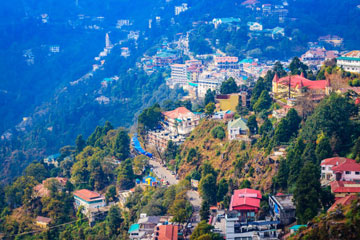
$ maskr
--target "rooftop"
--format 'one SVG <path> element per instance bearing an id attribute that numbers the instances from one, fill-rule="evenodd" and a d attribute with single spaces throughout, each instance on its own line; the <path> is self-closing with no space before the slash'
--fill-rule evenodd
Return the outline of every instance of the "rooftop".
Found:
<path id="1" fill-rule="evenodd" d="M 332 193 L 360 193 L 360 184 L 355 182 L 349 181 L 334 181 L 330 183 Z"/>
<path id="2" fill-rule="evenodd" d="M 272 198 L 276 200 L 280 206 L 280 208 L 285 209 L 296 209 L 296 208 L 293 201 L 293 195 L 287 195 L 284 194 L 280 195 L 272 196 Z"/>
<path id="3" fill-rule="evenodd" d="M 128 232 L 131 233 L 131 232 L 139 230 L 140 226 L 140 224 L 132 224 L 129 229 Z"/>
<path id="4" fill-rule="evenodd" d="M 343 198 L 341 198 L 335 201 L 335 202 L 328 210 L 328 212 L 335 210 L 338 206 L 339 205 L 345 206 L 351 204 L 352 201 L 357 198 L 357 197 L 353 195 L 349 195 Z"/>
<path id="5" fill-rule="evenodd" d="M 47 224 L 51 222 L 53 220 L 50 218 L 39 216 L 37 216 L 36 219 L 37 222 L 47 223 Z"/>
<path id="6" fill-rule="evenodd" d="M 74 192 L 74 196 L 75 196 L 89 202 L 94 201 L 101 199 L 104 199 L 104 197 L 99 194 L 100 193 L 94 192 L 86 189 L 82 189 Z"/>
<path id="7" fill-rule="evenodd" d="M 344 162 L 339 164 L 339 165 L 332 167 L 332 171 L 337 172 L 352 171 L 356 171 L 360 172 L 360 164 L 356 163 L 354 160 L 350 161 L 348 161 L 348 160 Z M 351 160 L 350 158 L 349 160 Z"/>
<path id="8" fill-rule="evenodd" d="M 177 240 L 178 238 L 178 231 L 179 229 L 177 225 L 162 225 L 155 227 L 159 229 L 157 232 L 158 233 L 157 238 L 159 240 Z"/>
<path id="9" fill-rule="evenodd" d="M 327 165 L 331 165 L 336 166 L 345 162 L 355 162 L 355 160 L 347 158 L 341 157 L 335 157 L 331 158 L 328 158 L 321 161 L 321 166 Z"/>
<path id="10" fill-rule="evenodd" d="M 327 80 L 320 80 L 314 81 L 306 79 L 303 75 L 300 75 L 286 76 L 279 79 L 277 75 L 276 73 L 273 80 L 275 82 L 277 82 L 283 85 L 288 85 L 290 81 L 291 88 L 300 88 L 305 87 L 309 89 L 325 89 L 327 85 Z"/>
<path id="11" fill-rule="evenodd" d="M 228 128 L 239 128 L 243 130 L 249 130 L 249 128 L 247 126 L 247 121 L 246 119 L 238 118 L 238 119 L 231 121 L 228 123 Z"/>
<path id="12" fill-rule="evenodd" d="M 172 111 L 168 111 L 161 113 L 164 115 L 169 118 L 174 119 L 190 118 L 193 117 L 194 114 L 186 108 L 184 107 L 179 107 Z"/>

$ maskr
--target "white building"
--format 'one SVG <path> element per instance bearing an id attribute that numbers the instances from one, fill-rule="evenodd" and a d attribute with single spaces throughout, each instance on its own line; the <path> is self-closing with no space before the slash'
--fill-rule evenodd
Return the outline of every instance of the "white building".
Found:
<path id="1" fill-rule="evenodd" d="M 117 21 L 116 29 L 117 28 L 119 29 L 123 27 L 121 26 L 130 26 L 131 24 L 130 25 L 130 20 L 128 19 L 121 19 Z"/>
<path id="2" fill-rule="evenodd" d="M 224 80 L 223 78 L 218 78 L 210 76 L 206 76 L 202 75 L 203 76 L 200 76 L 198 81 L 197 84 L 197 96 L 200 98 L 204 98 L 208 89 L 209 89 L 212 91 L 217 90 L 220 88 L 221 84 Z"/>
<path id="3" fill-rule="evenodd" d="M 174 86 L 178 84 L 180 86 L 186 86 L 188 82 L 187 66 L 184 64 L 174 64 L 172 65 L 171 66 L 171 77 L 168 82 L 170 86 L 171 85 Z"/>
<path id="4" fill-rule="evenodd" d="M 172 111 L 168 111 L 161 113 L 164 115 L 165 119 L 165 123 L 166 127 L 170 132 L 179 134 L 180 135 L 187 135 L 199 124 L 201 116 L 193 113 L 184 107 L 180 107 Z"/>
<path id="5" fill-rule="evenodd" d="M 330 158 L 322 160 L 321 165 L 321 181 L 323 185 L 325 185 L 332 181 L 360 181 L 360 164 L 356 163 L 357 162 L 355 160 L 341 157 L 333 157 L 335 158 Z"/>
<path id="6" fill-rule="evenodd" d="M 350 52 L 345 54 L 340 57 L 337 58 L 337 64 L 338 66 L 343 68 L 346 71 L 357 73 L 360 73 L 360 51 L 352 51 Z"/>
<path id="7" fill-rule="evenodd" d="M 263 28 L 262 24 L 261 24 L 257 22 L 248 22 L 247 25 L 249 26 L 249 30 L 252 31 L 262 31 L 263 29 Z"/>
<path id="8" fill-rule="evenodd" d="M 53 45 L 49 47 L 49 51 L 52 53 L 59 53 L 60 51 L 60 46 L 58 45 Z"/>
<path id="9" fill-rule="evenodd" d="M 179 15 L 179 14 L 188 10 L 188 4 L 186 3 L 181 3 L 183 4 L 179 6 L 175 6 L 175 15 Z"/>
<path id="10" fill-rule="evenodd" d="M 239 119 L 233 120 L 228 122 L 228 136 L 229 140 L 233 140 L 240 139 L 245 140 L 249 131 L 249 129 L 247 126 L 247 120 L 241 118 L 237 118 Z"/>
<path id="11" fill-rule="evenodd" d="M 105 197 L 96 192 L 91 191 L 86 189 L 82 189 L 74 192 L 75 205 L 76 209 L 82 206 L 84 207 L 83 212 L 87 216 L 91 211 L 92 210 L 101 208 L 106 206 L 105 199 Z"/>

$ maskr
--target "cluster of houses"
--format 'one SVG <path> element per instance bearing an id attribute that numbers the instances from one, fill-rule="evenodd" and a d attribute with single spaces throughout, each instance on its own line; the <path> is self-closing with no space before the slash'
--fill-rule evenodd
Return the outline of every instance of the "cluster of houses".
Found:
<path id="1" fill-rule="evenodd" d="M 324 186 L 331 186 L 331 191 L 335 196 L 335 202 L 329 211 L 334 210 L 339 205 L 345 205 L 350 204 L 354 197 L 360 193 L 360 164 L 352 159 L 341 157 L 335 157 L 331 158 L 325 159 L 321 161 L 321 184 Z"/>
<path id="2" fill-rule="evenodd" d="M 296 209 L 293 200 L 293 196 L 284 194 L 270 195 L 268 202 L 270 210 L 263 219 L 259 220 L 260 203 L 263 197 L 259 190 L 246 188 L 244 189 L 235 190 L 231 198 L 229 209 L 225 210 L 225 212 L 214 207 L 211 211 L 211 216 L 208 223 L 215 227 L 214 232 L 220 233 L 224 238 L 232 240 L 239 239 L 279 239 L 284 227 L 294 223 L 295 221 L 295 213 Z"/>

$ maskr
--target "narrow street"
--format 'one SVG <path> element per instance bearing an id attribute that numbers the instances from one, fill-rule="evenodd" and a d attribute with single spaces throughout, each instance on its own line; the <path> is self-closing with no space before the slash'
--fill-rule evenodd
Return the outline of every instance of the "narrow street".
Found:
<path id="1" fill-rule="evenodd" d="M 149 162 L 150 165 L 153 169 L 153 171 L 159 179 L 164 179 L 164 180 L 169 182 L 170 185 L 174 185 L 178 183 L 179 182 L 176 178 L 175 175 L 172 174 L 170 170 L 167 169 L 163 166 L 157 161 L 150 159 Z"/>

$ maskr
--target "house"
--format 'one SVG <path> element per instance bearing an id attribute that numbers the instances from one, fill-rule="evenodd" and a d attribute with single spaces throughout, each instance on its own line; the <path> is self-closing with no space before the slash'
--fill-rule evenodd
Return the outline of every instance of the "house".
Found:
<path id="1" fill-rule="evenodd" d="M 176 225 L 161 225 L 155 227 L 155 231 L 153 240 L 176 240 L 178 239 L 179 227 Z"/>
<path id="2" fill-rule="evenodd" d="M 214 24 L 214 27 L 217 28 L 218 28 L 219 25 L 224 24 L 237 24 L 241 22 L 241 19 L 239 18 L 229 17 L 231 18 L 215 18 L 212 20 L 212 24 Z"/>
<path id="3" fill-rule="evenodd" d="M 54 165 L 52 166 L 58 167 L 59 165 L 59 159 L 61 155 L 58 153 L 56 154 L 54 154 L 47 157 L 43 160 L 45 164 L 49 166 L 50 165 Z"/>
<path id="4" fill-rule="evenodd" d="M 233 111 L 229 110 L 224 110 L 226 111 L 219 111 L 215 113 L 214 114 L 212 118 L 214 119 L 218 119 L 222 120 L 222 119 L 226 120 L 231 119 L 233 118 L 235 113 Z"/>
<path id="5" fill-rule="evenodd" d="M 360 164 L 356 163 L 357 162 L 355 160 L 341 157 L 332 157 L 334 158 L 330 158 L 322 160 L 321 165 L 321 179 L 323 184 L 336 180 L 337 181 L 359 181 L 360 183 Z"/>
<path id="6" fill-rule="evenodd" d="M 285 117 L 286 117 L 286 116 L 288 112 L 292 107 L 288 106 L 289 105 L 284 105 L 283 108 L 277 109 L 272 111 L 272 116 L 277 119 L 281 119 Z"/>
<path id="7" fill-rule="evenodd" d="M 229 121 L 228 124 L 228 136 L 229 140 L 239 140 L 237 139 L 245 140 L 248 138 L 247 136 L 249 132 L 249 128 L 247 126 L 247 120 L 242 118 L 237 118 L 239 119 Z"/>
<path id="8" fill-rule="evenodd" d="M 321 42 L 325 42 L 332 45 L 333 46 L 337 47 L 342 45 L 343 41 L 343 38 L 340 37 L 335 35 L 325 35 L 327 36 L 322 36 L 317 39 Z"/>
<path id="9" fill-rule="evenodd" d="M 348 196 L 341 198 L 340 198 L 337 200 L 335 202 L 328 210 L 328 212 L 334 211 L 335 210 L 340 206 L 346 206 L 351 204 L 353 200 L 354 200 L 358 197 L 354 195 L 348 195 Z"/>
<path id="10" fill-rule="evenodd" d="M 278 37 L 283 37 L 285 36 L 285 32 L 284 28 L 278 27 L 274 27 L 276 28 L 272 29 L 271 34 L 272 38 L 275 39 L 280 38 Z"/>
<path id="11" fill-rule="evenodd" d="M 257 22 L 248 22 L 247 24 L 249 28 L 250 31 L 262 31 L 263 29 L 263 28 L 262 24 L 261 24 Z"/>
<path id="12" fill-rule="evenodd" d="M 85 215 L 89 215 L 90 211 L 93 209 L 98 209 L 106 206 L 105 199 L 105 197 L 96 192 L 91 191 L 86 189 L 80 189 L 82 190 L 78 190 L 73 193 L 75 201 L 75 207 L 78 208 L 82 205 L 84 207 L 83 212 Z"/>
<path id="13" fill-rule="evenodd" d="M 152 239 L 152 235 L 153 236 L 156 229 L 155 227 L 161 224 L 167 223 L 169 221 L 169 217 L 165 216 L 147 216 L 147 214 L 143 213 L 141 213 L 138 222 L 135 224 L 131 225 L 129 231 L 128 231 L 130 239 L 135 240 Z"/>
<path id="14" fill-rule="evenodd" d="M 40 227 L 41 228 L 47 228 L 50 223 L 51 223 L 52 219 L 50 218 L 39 216 L 37 216 L 36 219 L 36 225 Z"/>
<path id="15" fill-rule="evenodd" d="M 175 6 L 175 15 L 179 15 L 179 14 L 188 10 L 188 5 L 187 3 L 183 3 L 179 6 Z"/>
<path id="16" fill-rule="evenodd" d="M 140 224 L 132 224 L 129 229 L 128 231 L 129 235 L 129 238 L 132 240 L 140 240 L 144 238 L 142 237 L 146 234 L 144 233 L 146 232 L 140 231 Z"/>
<path id="17" fill-rule="evenodd" d="M 341 67 L 346 71 L 357 73 L 360 73 L 360 51 L 352 51 L 350 52 L 345 54 L 340 57 L 337 58 L 337 66 Z"/>
<path id="18" fill-rule="evenodd" d="M 297 75 L 287 76 L 281 78 L 280 79 L 276 73 L 272 82 L 272 92 L 276 98 L 288 97 L 290 87 L 290 98 L 295 98 L 303 95 L 304 89 L 307 89 L 307 91 L 311 91 L 312 93 L 317 94 L 322 96 L 329 95 L 332 90 L 330 80 L 319 80 L 315 81 L 309 80 L 305 78 L 302 72 L 301 75 Z"/>
<path id="19" fill-rule="evenodd" d="M 260 201 L 262 197 L 261 192 L 257 190 L 251 189 L 246 188 L 246 189 L 235 190 L 233 196 L 232 194 L 229 210 L 225 215 L 225 224 L 226 238 L 227 240 L 244 239 L 258 239 L 275 238 L 278 236 L 277 225 L 281 222 L 277 221 L 256 221 L 256 215 L 260 208 Z"/>
<path id="20" fill-rule="evenodd" d="M 293 234 L 297 232 L 300 228 L 305 228 L 308 226 L 306 225 L 295 225 L 289 228 L 291 234 Z"/>
<path id="21" fill-rule="evenodd" d="M 331 188 L 331 192 L 335 195 L 335 200 L 345 197 L 349 195 L 358 195 L 360 192 L 360 183 L 358 183 L 350 181 L 334 181 L 330 183 Z"/>
<path id="22" fill-rule="evenodd" d="M 269 203 L 271 215 L 283 225 L 285 226 L 288 225 L 292 223 L 296 220 L 295 217 L 296 208 L 294 203 L 293 200 L 293 195 L 278 194 L 278 195 L 269 197 Z"/>
<path id="23" fill-rule="evenodd" d="M 170 132 L 179 134 L 180 135 L 187 135 L 199 124 L 200 120 L 200 115 L 196 114 L 193 113 L 186 108 L 184 107 L 179 107 L 174 110 L 170 111 L 163 112 L 165 128 L 169 130 Z"/>
<path id="24" fill-rule="evenodd" d="M 186 137 L 182 135 L 177 134 L 176 132 L 172 132 L 166 129 L 159 129 L 157 130 L 149 131 L 147 136 L 147 140 L 150 145 L 155 146 L 159 149 L 161 150 L 165 150 L 167 146 L 169 141 L 171 140 L 174 144 L 179 145 L 183 143 L 185 141 Z"/>

